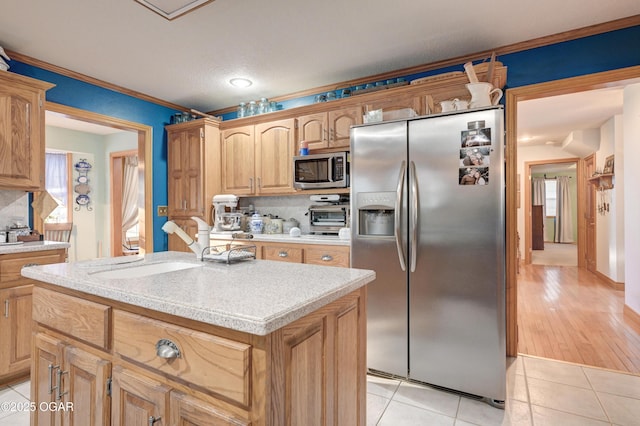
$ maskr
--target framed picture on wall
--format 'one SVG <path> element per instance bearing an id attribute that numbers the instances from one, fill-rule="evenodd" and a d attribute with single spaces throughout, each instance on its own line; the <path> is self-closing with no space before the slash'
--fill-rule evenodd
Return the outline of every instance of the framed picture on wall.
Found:
<path id="1" fill-rule="evenodd" d="M 614 172 L 614 155 L 611 155 L 606 158 L 604 167 L 603 172 L 603 174 L 613 174 Z"/>

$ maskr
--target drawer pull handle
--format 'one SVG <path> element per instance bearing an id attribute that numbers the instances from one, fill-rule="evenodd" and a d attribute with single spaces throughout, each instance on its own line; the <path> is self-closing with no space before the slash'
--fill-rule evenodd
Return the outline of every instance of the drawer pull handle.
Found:
<path id="1" fill-rule="evenodd" d="M 173 342 L 167 339 L 160 339 L 156 344 L 156 352 L 159 357 L 167 359 L 179 358 L 181 357 L 181 353 L 177 345 Z"/>
<path id="2" fill-rule="evenodd" d="M 50 364 L 48 366 L 49 386 L 49 393 L 50 395 L 59 387 L 57 386 L 53 386 L 53 370 L 57 370 L 61 367 Z"/>
<path id="3" fill-rule="evenodd" d="M 54 388 L 57 390 L 56 401 L 61 401 L 63 396 L 67 394 L 69 392 L 67 391 L 62 392 L 63 388 L 62 377 L 64 374 L 68 374 L 68 371 L 63 371 L 58 366 L 57 371 L 57 386 Z"/>
<path id="4" fill-rule="evenodd" d="M 326 254 L 321 257 L 322 262 L 323 261 L 332 261 L 333 259 L 334 258 L 330 255 Z"/>
<path id="5" fill-rule="evenodd" d="M 161 420 L 161 417 L 158 417 L 150 416 L 148 420 L 148 425 L 151 426 L 152 426 L 157 422 Z"/>
<path id="6" fill-rule="evenodd" d="M 24 268 L 28 267 L 39 266 L 39 264 L 37 263 L 26 263 L 28 264 L 24 264 L 23 267 Z"/>
<path id="7" fill-rule="evenodd" d="M 288 253 L 285 251 L 280 251 L 278 255 L 278 256 L 283 258 L 288 257 Z"/>

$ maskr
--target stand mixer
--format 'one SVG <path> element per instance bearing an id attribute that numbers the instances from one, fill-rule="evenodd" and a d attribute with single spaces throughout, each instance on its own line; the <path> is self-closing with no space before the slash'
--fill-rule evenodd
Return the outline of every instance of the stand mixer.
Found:
<path id="1" fill-rule="evenodd" d="M 214 225 L 213 230 L 214 232 L 237 231 L 241 230 L 241 220 L 243 215 L 235 211 L 238 204 L 239 197 L 229 194 L 223 194 L 221 195 L 214 195 L 212 202 L 214 210 L 213 214 L 214 218 Z"/>

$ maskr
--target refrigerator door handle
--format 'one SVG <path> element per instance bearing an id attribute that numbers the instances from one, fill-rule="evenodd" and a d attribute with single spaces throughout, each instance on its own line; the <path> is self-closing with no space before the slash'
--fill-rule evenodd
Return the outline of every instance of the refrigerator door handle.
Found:
<path id="1" fill-rule="evenodd" d="M 419 209 L 418 188 L 417 176 L 416 171 L 415 164 L 412 160 L 410 163 L 410 173 L 409 177 L 411 182 L 411 248 L 410 271 L 415 273 L 417 255 L 418 235 L 418 213 Z"/>
<path id="2" fill-rule="evenodd" d="M 394 235 L 396 243 L 398 256 L 402 271 L 406 271 L 406 263 L 404 251 L 402 246 L 401 233 L 401 217 L 404 183 L 406 172 L 406 161 L 402 161 L 396 193 L 396 207 L 394 221 Z"/>

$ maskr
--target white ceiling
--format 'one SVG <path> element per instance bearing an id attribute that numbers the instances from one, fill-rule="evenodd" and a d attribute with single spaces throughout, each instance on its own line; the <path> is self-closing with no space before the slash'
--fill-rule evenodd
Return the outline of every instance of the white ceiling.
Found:
<path id="1" fill-rule="evenodd" d="M 0 46 L 44 61 L 167 101 L 203 111 L 212 111 L 262 97 L 274 97 L 376 74 L 451 58 L 625 17 L 640 14 L 640 2 L 636 0 L 617 0 L 609 2 L 582 0 L 519 2 L 500 0 L 440 2 L 405 0 L 294 1 L 288 0 L 216 0 L 170 22 L 133 0 L 88 1 L 78 0 L 2 0 L 0 19 Z M 568 131 L 553 128 L 561 116 L 543 101 L 527 101 L 521 116 L 524 121 L 519 128 L 531 133 L 545 127 L 543 138 L 555 141 Z M 612 105 L 620 93 L 612 92 L 596 95 L 596 102 L 555 98 L 554 102 L 577 102 L 580 111 L 591 105 L 608 112 L 620 107 Z M 233 77 L 248 77 L 255 83 L 247 89 L 234 88 L 227 83 Z M 578 113 L 576 107 L 564 107 L 559 112 Z M 590 124 L 605 119 L 590 117 Z M 552 123 L 540 122 L 546 116 Z"/>

